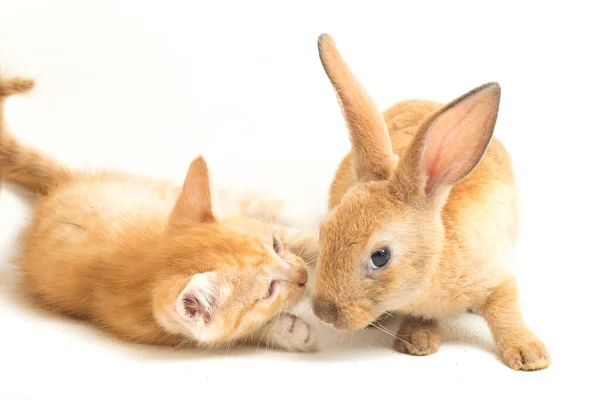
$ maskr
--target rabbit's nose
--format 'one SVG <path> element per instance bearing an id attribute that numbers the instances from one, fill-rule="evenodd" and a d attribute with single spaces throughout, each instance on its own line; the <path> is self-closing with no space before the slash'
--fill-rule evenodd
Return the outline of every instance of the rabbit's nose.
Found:
<path id="1" fill-rule="evenodd" d="M 331 324 L 335 323 L 338 317 L 338 309 L 336 305 L 332 302 L 323 298 L 317 298 L 313 304 L 313 311 L 318 318 L 327 323 Z"/>

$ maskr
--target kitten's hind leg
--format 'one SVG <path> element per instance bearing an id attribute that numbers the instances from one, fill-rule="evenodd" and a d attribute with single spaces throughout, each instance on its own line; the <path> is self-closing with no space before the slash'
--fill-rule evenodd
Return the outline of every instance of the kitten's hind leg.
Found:
<path id="1" fill-rule="evenodd" d="M 250 341 L 262 346 L 269 348 L 277 348 L 282 350 L 300 352 L 307 352 L 317 350 L 317 337 L 316 330 L 307 322 L 301 318 L 289 313 L 282 313 L 277 317 L 270 321 L 263 327 L 254 333 Z"/>

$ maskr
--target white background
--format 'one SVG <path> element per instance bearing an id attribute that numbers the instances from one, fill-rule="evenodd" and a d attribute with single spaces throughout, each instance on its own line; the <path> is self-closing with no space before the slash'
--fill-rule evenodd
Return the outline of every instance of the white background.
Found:
<path id="1" fill-rule="evenodd" d="M 202 152 L 207 158 L 213 179 L 219 185 L 261 188 L 289 200 L 292 213 L 301 224 L 316 225 L 325 208 L 328 184 L 339 161 L 349 146 L 338 104 L 318 60 L 316 40 L 321 31 L 332 34 L 346 59 L 382 109 L 402 99 L 416 97 L 447 101 L 478 85 L 493 80 L 502 83 L 502 102 L 496 133 L 512 153 L 523 193 L 523 230 L 518 251 L 519 277 L 526 321 L 546 343 L 554 361 L 548 370 L 532 373 L 515 372 L 504 366 L 494 354 L 486 325 L 477 317 L 467 315 L 444 325 L 444 344 L 437 355 L 419 358 L 393 353 L 390 338 L 379 332 L 325 335 L 324 349 L 318 354 L 301 355 L 249 350 L 232 350 L 227 353 L 176 352 L 118 342 L 89 325 L 40 312 L 24 301 L 14 285 L 19 273 L 8 263 L 29 210 L 4 184 L 0 196 L 0 399 L 136 398 L 274 398 L 372 397 L 383 398 L 501 398 L 568 394 L 573 398 L 597 398 L 597 340 L 598 214 L 599 77 L 597 13 L 590 2 L 517 2 L 441 2 L 407 1 L 319 2 L 135 1 L 0 0 L 0 63 L 4 72 L 34 77 L 39 85 L 30 96 L 11 99 L 7 105 L 7 119 L 16 135 L 75 167 L 114 168 L 181 181 L 190 160 Z"/>

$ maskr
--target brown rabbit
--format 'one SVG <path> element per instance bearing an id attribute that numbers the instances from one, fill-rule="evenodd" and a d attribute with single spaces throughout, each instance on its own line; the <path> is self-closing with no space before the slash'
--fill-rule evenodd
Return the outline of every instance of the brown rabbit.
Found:
<path id="1" fill-rule="evenodd" d="M 322 224 L 320 234 L 321 246 L 313 298 L 314 310 L 319 318 L 339 329 L 354 330 L 364 328 L 384 312 L 395 311 L 405 316 L 398 333 L 394 347 L 399 351 L 415 355 L 427 355 L 436 352 L 440 345 L 439 319 L 470 310 L 482 315 L 488 323 L 502 358 L 512 369 L 535 370 L 546 368 L 551 361 L 543 343 L 525 325 L 520 311 L 516 280 L 512 271 L 512 256 L 518 233 L 519 196 L 509 156 L 500 142 L 492 137 L 500 102 L 500 85 L 489 83 L 472 90 L 446 105 L 430 101 L 412 100 L 400 102 L 380 114 L 372 100 L 341 57 L 332 38 L 325 34 L 320 36 L 318 43 L 321 62 L 339 98 L 350 133 L 352 150 L 341 162 L 330 189 L 329 214 Z"/>

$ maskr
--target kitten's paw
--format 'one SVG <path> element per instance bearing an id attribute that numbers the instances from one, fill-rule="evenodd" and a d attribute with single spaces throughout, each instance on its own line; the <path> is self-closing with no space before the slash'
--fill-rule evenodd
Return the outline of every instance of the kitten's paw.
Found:
<path id="1" fill-rule="evenodd" d="M 272 332 L 272 342 L 285 350 L 302 352 L 313 351 L 317 349 L 317 339 L 316 330 L 309 324 L 301 318 L 291 314 L 283 314 L 273 323 Z"/>
<path id="2" fill-rule="evenodd" d="M 438 351 L 441 343 L 441 336 L 439 328 L 435 321 L 425 321 L 413 319 L 408 319 L 402 323 L 393 346 L 395 350 L 407 354 L 419 356 L 429 355 Z"/>
<path id="3" fill-rule="evenodd" d="M 539 339 L 533 338 L 531 340 L 507 347 L 501 350 L 501 354 L 504 361 L 509 367 L 516 370 L 533 371 L 547 368 L 551 362 L 551 358 L 544 345 Z"/>

